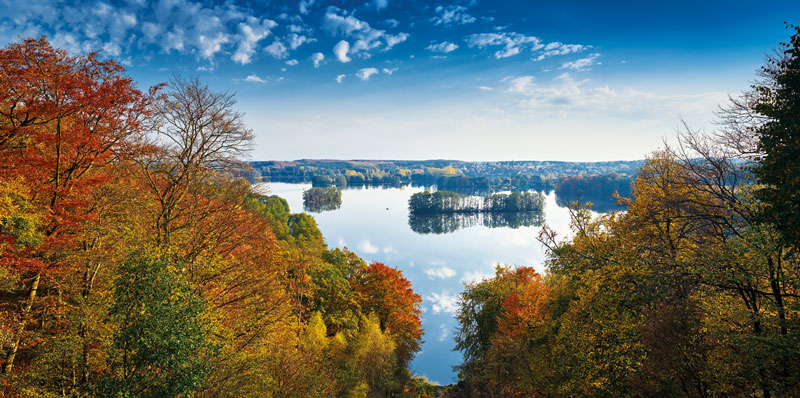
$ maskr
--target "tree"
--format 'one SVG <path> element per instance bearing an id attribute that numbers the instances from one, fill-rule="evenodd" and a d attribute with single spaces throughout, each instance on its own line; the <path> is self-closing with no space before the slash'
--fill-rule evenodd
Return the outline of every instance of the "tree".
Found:
<path id="1" fill-rule="evenodd" d="M 420 318 L 421 312 L 419 306 L 422 300 L 420 296 L 413 292 L 410 282 L 404 278 L 401 271 L 378 262 L 374 262 L 367 267 L 361 270 L 353 282 L 355 291 L 360 295 L 360 302 L 363 312 L 368 315 L 373 314 L 377 317 L 381 330 L 391 335 L 397 345 L 397 355 L 404 367 L 412 358 L 414 353 L 419 350 L 422 331 Z"/>
<path id="2" fill-rule="evenodd" d="M 189 192 L 202 182 L 206 181 L 216 173 L 227 172 L 242 166 L 240 159 L 249 150 L 254 134 L 244 124 L 242 114 L 232 110 L 235 104 L 234 95 L 229 93 L 216 93 L 200 83 L 199 79 L 185 79 L 175 75 L 168 83 L 169 92 L 156 104 L 149 140 L 151 151 L 144 156 L 139 157 L 148 185 L 158 204 L 155 214 L 156 242 L 165 247 L 169 245 L 175 221 L 185 211 L 180 207 Z"/>
<path id="3" fill-rule="evenodd" d="M 120 267 L 114 288 L 114 303 L 110 310 L 110 317 L 119 326 L 114 336 L 110 373 L 101 380 L 99 393 L 104 396 L 135 397 L 162 397 L 191 396 L 196 389 L 202 385 L 209 371 L 210 360 L 216 352 L 208 340 L 211 330 L 203 315 L 204 309 L 203 299 L 193 292 L 187 281 L 181 276 L 175 264 L 135 253 Z"/>
<path id="4" fill-rule="evenodd" d="M 800 27 L 789 25 L 794 32 L 787 43 L 783 43 L 775 56 L 769 58 L 760 72 L 765 79 L 754 86 L 754 102 L 751 108 L 764 118 L 763 123 L 754 126 L 758 139 L 758 150 L 763 154 L 755 171 L 757 178 L 764 186 L 757 194 L 767 205 L 764 211 L 767 219 L 775 225 L 785 238 L 796 250 L 800 250 L 800 161 L 800 82 Z"/>
<path id="5" fill-rule="evenodd" d="M 86 56 L 70 56 L 65 51 L 53 48 L 44 38 L 23 40 L 0 49 L 0 182 L 4 187 L 17 186 L 16 196 L 26 198 L 40 216 L 27 225 L 39 240 L 21 239 L 19 228 L 0 230 L 0 241 L 17 243 L 3 246 L 0 258 L 25 287 L 14 340 L 3 367 L 3 373 L 11 373 L 18 348 L 40 286 L 49 282 L 41 279 L 67 273 L 72 265 L 68 260 L 67 251 L 75 248 L 81 238 L 81 223 L 95 218 L 97 210 L 91 200 L 91 193 L 111 180 L 107 167 L 128 154 L 148 111 L 155 88 L 146 96 L 136 89 L 131 79 L 123 75 L 124 69 L 112 61 L 101 61 L 92 53 Z"/>

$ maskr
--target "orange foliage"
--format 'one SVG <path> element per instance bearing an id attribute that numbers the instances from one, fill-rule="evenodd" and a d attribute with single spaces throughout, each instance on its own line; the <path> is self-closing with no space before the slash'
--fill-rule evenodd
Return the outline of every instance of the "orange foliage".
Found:
<path id="1" fill-rule="evenodd" d="M 398 356 L 404 363 L 410 360 L 415 352 L 419 350 L 419 342 L 423 332 L 420 318 L 421 312 L 419 306 L 422 300 L 420 295 L 413 292 L 410 282 L 404 278 L 401 271 L 379 262 L 374 262 L 361 271 L 354 284 L 354 289 L 361 297 L 361 305 L 364 313 L 377 315 L 382 330 L 387 331 L 395 340 L 398 345 Z"/>

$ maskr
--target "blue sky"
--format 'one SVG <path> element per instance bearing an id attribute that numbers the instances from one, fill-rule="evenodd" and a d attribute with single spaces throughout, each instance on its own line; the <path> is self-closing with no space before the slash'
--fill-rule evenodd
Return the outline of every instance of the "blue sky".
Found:
<path id="1" fill-rule="evenodd" d="M 252 159 L 344 158 L 504 160 L 609 160 L 642 158 L 674 136 L 683 119 L 696 128 L 712 128 L 713 110 L 729 96 L 747 88 L 768 52 L 789 36 L 783 21 L 800 23 L 800 2 L 782 0 L 760 3 L 749 1 L 666 2 L 530 1 L 410 1 L 388 0 L 348 1 L 235 1 L 219 2 L 187 0 L 72 1 L 0 0 L 0 40 L 5 43 L 27 36 L 47 35 L 54 45 L 79 53 L 96 50 L 121 62 L 142 87 L 165 81 L 174 73 L 197 75 L 214 89 L 236 92 L 239 106 L 257 137 Z"/>

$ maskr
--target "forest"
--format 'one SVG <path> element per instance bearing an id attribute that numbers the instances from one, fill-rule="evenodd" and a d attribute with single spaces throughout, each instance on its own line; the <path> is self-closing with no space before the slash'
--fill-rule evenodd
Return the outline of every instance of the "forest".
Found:
<path id="1" fill-rule="evenodd" d="M 0 397 L 342 397 L 419 396 L 433 385 L 411 375 L 408 366 L 421 344 L 420 298 L 400 270 L 381 263 L 368 263 L 346 249 L 328 249 L 313 217 L 305 213 L 292 214 L 283 198 L 258 194 L 242 176 L 243 160 L 254 138 L 235 108 L 234 94 L 213 92 L 198 80 L 177 76 L 148 90 L 139 89 L 118 63 L 89 55 L 71 55 L 42 39 L 25 39 L 0 49 L 0 371 Z"/>
<path id="2" fill-rule="evenodd" d="M 619 197 L 626 210 L 595 217 L 584 207 L 571 211 L 573 237 L 565 241 L 545 226 L 538 238 L 550 251 L 545 274 L 528 267 L 497 266 L 494 277 L 468 284 L 460 297 L 456 343 L 465 360 L 458 368 L 460 381 L 448 393 L 454 397 L 794 397 L 800 394 L 800 161 L 800 28 L 790 26 L 793 36 L 770 57 L 751 88 L 720 109 L 716 131 L 706 133 L 685 128 L 677 144 L 652 153 L 639 170 L 629 198 Z"/>
<path id="3" fill-rule="evenodd" d="M 214 92 L 197 79 L 175 75 L 163 84 L 140 90 L 118 62 L 55 48 L 45 38 L 20 40 L 0 50 L 0 397 L 664 397 L 800 397 L 800 88 L 800 27 L 788 26 L 793 36 L 768 58 L 751 88 L 721 107 L 713 132 L 684 128 L 675 142 L 636 162 L 575 163 L 569 162 L 339 161 L 245 162 L 255 136 L 236 109 L 234 94 Z M 492 180 L 523 186 L 551 182 L 554 188 L 573 193 L 610 192 L 596 184 L 610 181 L 624 210 L 598 215 L 578 203 L 570 212 L 573 234 L 566 240 L 544 225 L 538 237 L 549 253 L 544 270 L 498 265 L 492 277 L 466 283 L 457 303 L 455 345 L 463 355 L 456 384 L 441 387 L 411 373 L 409 364 L 422 345 L 422 299 L 399 269 L 379 262 L 368 263 L 348 249 L 329 249 L 312 215 L 291 212 L 285 199 L 254 190 L 254 175 L 340 186 L 377 181 L 435 181 L 454 188 L 492 188 Z M 465 223 L 541 223 L 541 193 L 494 194 L 481 199 L 445 190 L 415 194 L 409 205 L 417 230 L 432 233 L 456 229 Z M 310 198 L 342 195 L 339 188 L 309 193 Z M 493 215 L 529 213 L 523 220 Z"/>
<path id="4" fill-rule="evenodd" d="M 299 160 L 295 161 L 261 161 L 249 162 L 253 169 L 247 176 L 253 181 L 265 181 L 295 183 L 311 183 L 316 187 L 338 186 L 397 186 L 408 185 L 428 187 L 471 195 L 483 195 L 500 191 L 551 191 L 564 179 L 576 188 L 588 192 L 597 189 L 588 185 L 595 181 L 583 180 L 582 176 L 599 176 L 611 180 L 628 181 L 620 185 L 626 190 L 643 161 L 589 162 L 523 161 L 487 162 L 469 162 L 453 160 L 402 161 L 398 160 Z"/>

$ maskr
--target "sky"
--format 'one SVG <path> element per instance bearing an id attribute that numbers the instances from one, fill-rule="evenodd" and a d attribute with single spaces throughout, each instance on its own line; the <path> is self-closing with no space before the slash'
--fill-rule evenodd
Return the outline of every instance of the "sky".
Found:
<path id="1" fill-rule="evenodd" d="M 641 159 L 673 139 L 684 122 L 693 129 L 714 129 L 714 111 L 731 96 L 749 88 L 764 57 L 790 36 L 783 22 L 800 23 L 800 2 L 796 1 L 570 1 L 411 1 L 389 0 L 333 1 L 227 1 L 165 0 L 91 1 L 0 0 L 0 46 L 25 37 L 46 35 L 53 45 L 81 55 L 94 50 L 121 63 L 142 89 L 167 80 L 174 74 L 198 77 L 213 90 L 236 93 L 238 109 L 257 137 L 251 160 L 288 160 L 305 158 L 362 159 L 560 160 L 588 161 Z"/>

